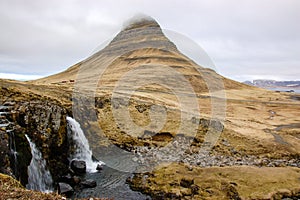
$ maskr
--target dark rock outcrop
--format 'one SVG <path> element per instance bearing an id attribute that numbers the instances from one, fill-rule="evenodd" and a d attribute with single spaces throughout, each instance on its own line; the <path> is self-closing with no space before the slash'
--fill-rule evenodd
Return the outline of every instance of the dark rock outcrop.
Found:
<path id="1" fill-rule="evenodd" d="M 76 174 L 80 174 L 78 175 L 86 173 L 86 165 L 85 161 L 79 160 L 72 160 L 70 166 L 71 170 Z"/>
<path id="2" fill-rule="evenodd" d="M 66 195 L 68 197 L 72 196 L 73 192 L 74 194 L 74 190 L 69 184 L 61 182 L 59 183 L 58 184 L 58 193 L 64 195 Z"/>
<path id="3" fill-rule="evenodd" d="M 64 105 L 56 100 L 28 92 L 22 92 L 16 89 L 1 87 L 0 91 L 6 99 L 0 99 L 0 105 L 7 110 L 3 118 L 8 121 L 9 125 L 5 127 L 1 133 L 2 137 L 0 147 L 5 156 L 1 156 L 2 161 L 0 165 L 1 172 L 9 174 L 10 170 L 19 181 L 24 185 L 26 185 L 28 180 L 27 168 L 30 163 L 31 159 L 30 147 L 25 137 L 25 133 L 30 137 L 42 154 L 47 163 L 49 169 L 54 180 L 57 181 L 58 177 L 64 174 L 68 171 L 68 153 L 69 147 L 67 133 L 67 124 L 66 117 L 68 112 Z M 9 145 L 7 150 L 7 144 Z"/>
<path id="4" fill-rule="evenodd" d="M 91 179 L 87 179 L 87 180 L 81 182 L 80 184 L 82 188 L 93 188 L 97 186 L 97 185 L 96 181 Z"/>
<path id="5" fill-rule="evenodd" d="M 59 182 L 62 182 L 67 183 L 71 185 L 73 185 L 73 176 L 72 176 L 69 174 L 65 175 L 64 175 L 59 178 Z"/>
<path id="6" fill-rule="evenodd" d="M 64 175 L 59 178 L 58 182 L 61 182 L 66 183 L 72 186 L 73 187 L 80 184 L 81 180 L 81 178 L 80 177 L 75 175 L 73 176 L 70 174 L 66 174 L 68 175 Z"/>
<path id="7" fill-rule="evenodd" d="M 58 105 L 54 102 L 48 101 L 31 101 L 29 102 L 21 102 L 17 104 L 15 118 L 16 127 L 15 131 L 18 137 L 22 138 L 25 133 L 29 136 L 41 151 L 45 160 L 46 160 L 51 173 L 54 177 L 59 175 L 63 172 L 67 170 L 68 147 L 67 134 L 66 110 L 62 106 Z M 18 142 L 15 144 L 19 145 L 22 144 Z M 23 149 L 19 147 L 20 150 Z"/>
<path id="8" fill-rule="evenodd" d="M 6 131 L 0 129 L 0 172 L 3 173 L 8 174 L 12 174 L 12 171 L 10 167 L 9 154 L 10 154 L 9 143 L 9 139 L 7 133 L 6 135 Z"/>
<path id="9" fill-rule="evenodd" d="M 103 170 L 103 166 L 99 164 L 98 164 L 96 168 L 97 171 L 99 171 Z"/>

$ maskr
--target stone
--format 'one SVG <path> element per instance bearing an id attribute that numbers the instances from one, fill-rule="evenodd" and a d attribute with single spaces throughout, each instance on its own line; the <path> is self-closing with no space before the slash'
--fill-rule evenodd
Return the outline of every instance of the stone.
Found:
<path id="1" fill-rule="evenodd" d="M 100 164 L 98 164 L 96 168 L 97 171 L 99 171 L 103 170 L 103 166 Z"/>
<path id="2" fill-rule="evenodd" d="M 70 184 L 70 186 L 73 182 L 73 177 L 69 174 L 65 175 L 64 175 L 59 178 L 59 181 Z"/>
<path id="3" fill-rule="evenodd" d="M 66 183 L 61 182 L 59 183 L 58 184 L 58 192 L 59 194 L 66 195 L 66 197 L 71 197 L 74 192 L 74 190 L 70 185 Z"/>
<path id="4" fill-rule="evenodd" d="M 71 167 L 72 171 L 76 174 L 84 174 L 86 171 L 86 165 L 85 161 L 79 160 L 72 160 L 71 163 Z"/>
<path id="5" fill-rule="evenodd" d="M 97 185 L 96 181 L 91 179 L 87 179 L 87 180 L 81 182 L 80 185 L 84 188 L 93 188 L 97 186 Z"/>

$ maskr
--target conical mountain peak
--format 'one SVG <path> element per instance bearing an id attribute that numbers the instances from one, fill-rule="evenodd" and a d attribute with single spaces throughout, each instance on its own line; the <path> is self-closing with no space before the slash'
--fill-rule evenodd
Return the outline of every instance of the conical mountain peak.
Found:
<path id="1" fill-rule="evenodd" d="M 125 22 L 123 28 L 114 38 L 110 43 L 103 51 L 110 55 L 114 54 L 118 54 L 122 55 L 122 54 L 133 50 L 145 48 L 155 48 L 162 49 L 170 51 L 177 51 L 176 47 L 164 34 L 159 24 L 151 17 L 142 15 L 144 16 L 136 16 Z"/>
<path id="2" fill-rule="evenodd" d="M 137 15 L 133 17 L 126 22 L 125 22 L 123 26 L 123 30 L 128 30 L 140 28 L 144 28 L 153 27 L 160 28 L 160 26 L 157 22 L 156 20 L 149 16 L 145 15 Z"/>
<path id="3" fill-rule="evenodd" d="M 177 70 L 190 80 L 191 80 L 191 85 L 194 86 L 196 92 L 208 91 L 205 81 L 196 69 L 201 69 L 205 75 L 207 79 L 221 77 L 213 71 L 200 67 L 190 59 L 181 53 L 177 48 L 175 44 L 166 37 L 158 23 L 153 18 L 146 16 L 136 16 L 125 22 L 122 30 L 114 37 L 108 45 L 85 60 L 71 67 L 65 71 L 55 75 L 35 81 L 41 83 L 59 83 L 64 80 L 69 79 L 77 79 L 76 83 L 80 82 L 83 83 L 94 83 L 93 80 L 98 79 L 99 70 L 100 71 L 105 68 L 105 74 L 101 79 L 101 88 L 110 88 L 117 81 L 117 77 L 121 77 L 123 72 L 126 72 L 136 67 L 145 65 L 152 66 L 149 64 L 169 66 Z M 239 88 L 241 84 L 228 80 L 224 80 L 224 82 L 231 86 L 228 88 Z M 77 76 L 79 72 L 81 76 Z"/>

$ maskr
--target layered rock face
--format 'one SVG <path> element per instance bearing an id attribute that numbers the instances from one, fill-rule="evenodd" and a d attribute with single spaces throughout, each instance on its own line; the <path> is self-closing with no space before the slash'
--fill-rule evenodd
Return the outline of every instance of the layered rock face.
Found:
<path id="1" fill-rule="evenodd" d="M 33 94 L 23 93 L 19 91 L 5 88 L 0 88 L 2 93 L 6 98 L 1 100 L 1 105 L 6 105 L 6 114 L 4 115 L 7 125 L 2 127 L 2 143 L 1 148 L 5 148 L 4 153 L 6 156 L 0 157 L 5 160 L 1 164 L 1 172 L 4 173 L 11 172 L 24 186 L 27 182 L 27 168 L 31 159 L 30 147 L 25 137 L 25 133 L 30 137 L 42 153 L 45 160 L 46 160 L 50 170 L 53 175 L 56 178 L 67 170 L 68 164 L 68 150 L 69 146 L 67 142 L 67 123 L 66 121 L 67 111 L 60 103 L 50 99 Z"/>
<path id="2" fill-rule="evenodd" d="M 250 88 L 249 86 L 224 78 L 211 69 L 205 68 L 198 65 L 185 55 L 178 50 L 175 44 L 166 37 L 158 23 L 152 18 L 147 17 L 132 21 L 116 35 L 108 45 L 101 50 L 82 61 L 69 68 L 65 71 L 51 76 L 34 81 L 34 83 L 45 84 L 59 84 L 63 81 L 76 80 L 75 89 L 82 93 L 88 90 L 95 91 L 96 95 L 100 95 L 104 90 L 108 90 L 108 94 L 112 92 L 115 82 L 119 80 L 123 75 L 132 70 L 142 66 L 149 66 L 149 68 L 156 66 L 162 76 L 158 79 L 162 82 L 168 82 L 173 74 L 168 74 L 163 70 L 176 71 L 185 77 L 190 83 L 197 94 L 205 93 L 209 91 L 208 82 L 212 82 L 211 87 L 220 87 L 217 82 L 223 81 L 226 89 L 236 88 Z M 130 87 L 135 84 L 136 80 L 133 79 L 128 83 Z M 146 75 L 151 77 L 151 72 Z M 96 90 L 97 86 L 99 90 Z"/>
<path id="3" fill-rule="evenodd" d="M 5 130 L 0 129 L 1 138 L 0 143 L 0 164 L 1 162 L 0 168 L 0 172 L 6 174 L 12 174 L 12 171 L 10 167 L 10 160 L 9 162 L 10 156 L 9 158 L 10 152 L 9 143 L 9 139 L 8 135 L 7 135 Z"/>
<path id="4" fill-rule="evenodd" d="M 163 34 L 161 29 L 158 23 L 153 19 L 148 18 L 146 19 L 141 19 L 135 22 L 131 23 L 126 27 L 118 34 L 114 38 L 104 50 L 99 52 L 94 56 L 101 53 L 109 55 L 107 56 L 117 55 L 121 55 L 125 53 L 133 50 L 137 50 L 143 48 L 156 48 L 164 50 L 173 51 L 178 51 L 175 45 Z"/>
<path id="5" fill-rule="evenodd" d="M 77 75 L 78 71 L 83 71 L 86 75 L 86 77 L 80 77 L 83 78 L 90 78 L 94 76 L 97 71 L 97 67 L 100 65 L 104 65 L 106 62 L 101 63 L 100 61 L 105 60 L 112 58 L 118 57 L 126 53 L 136 50 L 147 48 L 153 48 L 162 49 L 170 51 L 178 51 L 175 45 L 165 37 L 158 23 L 154 20 L 149 18 L 150 19 L 143 19 L 135 23 L 132 23 L 115 36 L 113 40 L 103 49 L 91 56 L 87 59 L 71 67 L 62 73 L 56 74 L 46 78 L 40 79 L 33 82 L 42 83 L 58 83 L 67 78 L 70 79 L 78 79 Z M 80 68 L 85 68 L 81 70 Z"/>

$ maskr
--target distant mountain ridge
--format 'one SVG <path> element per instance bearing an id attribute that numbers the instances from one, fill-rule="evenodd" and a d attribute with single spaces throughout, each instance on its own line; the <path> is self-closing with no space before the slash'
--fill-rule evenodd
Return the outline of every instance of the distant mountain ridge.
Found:
<path id="1" fill-rule="evenodd" d="M 247 81 L 243 82 L 243 83 L 254 86 L 265 88 L 274 88 L 278 87 L 287 88 L 300 88 L 300 81 L 279 81 L 273 80 L 257 79 L 259 80 Z"/>

